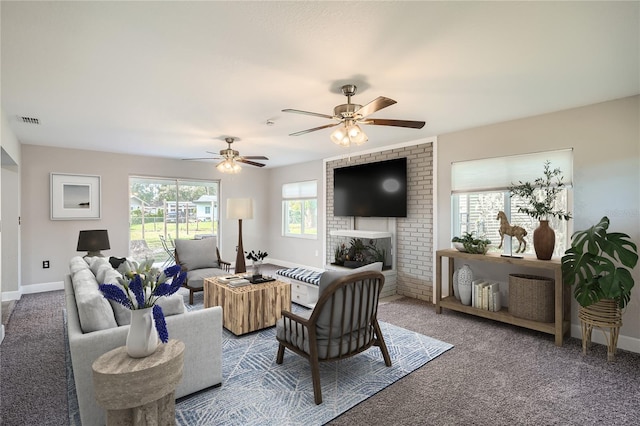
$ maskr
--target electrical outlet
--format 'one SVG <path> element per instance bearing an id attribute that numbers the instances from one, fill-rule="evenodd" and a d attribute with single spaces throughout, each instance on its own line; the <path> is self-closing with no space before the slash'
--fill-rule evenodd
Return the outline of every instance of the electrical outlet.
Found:
<path id="1" fill-rule="evenodd" d="M 45 270 L 46 269 L 50 267 L 50 262 L 47 260 L 45 260 L 44 262 L 43 260 L 42 266 Z"/>

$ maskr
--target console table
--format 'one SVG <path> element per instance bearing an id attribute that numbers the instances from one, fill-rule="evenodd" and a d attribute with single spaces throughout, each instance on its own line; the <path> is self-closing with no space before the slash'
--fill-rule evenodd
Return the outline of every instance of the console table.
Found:
<path id="1" fill-rule="evenodd" d="M 509 257 L 503 257 L 497 254 L 478 255 L 461 252 L 455 249 L 444 249 L 436 251 L 436 276 L 435 280 L 436 294 L 435 300 L 436 304 L 436 313 L 440 314 L 444 308 L 478 316 L 554 335 L 556 346 L 562 346 L 564 334 L 570 331 L 570 312 L 571 306 L 570 291 L 565 291 L 562 278 L 561 263 L 559 259 L 539 260 L 534 257 L 515 258 Z M 453 295 L 453 284 L 454 264 L 453 259 L 461 259 L 476 262 L 485 262 L 489 263 L 550 270 L 554 272 L 555 288 L 554 293 L 555 321 L 550 323 L 539 322 L 513 316 L 504 308 L 497 312 L 493 312 L 461 304 Z M 449 288 L 449 296 L 442 297 L 442 261 L 443 257 L 449 258 L 448 266 Z"/>
<path id="2" fill-rule="evenodd" d="M 98 404 L 107 410 L 106 416 L 107 426 L 116 425 L 175 425 L 175 389 L 182 378 L 185 343 L 171 338 L 168 343 L 160 345 L 152 355 L 144 358 L 132 358 L 127 354 L 125 346 L 121 346 L 99 357 L 92 365 L 95 394 Z"/>

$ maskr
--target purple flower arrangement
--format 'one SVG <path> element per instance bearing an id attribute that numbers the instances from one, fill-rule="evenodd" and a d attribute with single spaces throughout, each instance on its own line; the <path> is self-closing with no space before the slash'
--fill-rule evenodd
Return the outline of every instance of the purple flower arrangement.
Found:
<path id="1" fill-rule="evenodd" d="M 153 267 L 153 259 L 149 259 L 141 263 L 127 261 L 120 265 L 118 269 L 122 276 L 117 279 L 120 285 L 110 284 L 100 284 L 99 288 L 106 298 L 122 305 L 131 310 L 148 308 L 152 308 L 153 315 L 160 340 L 164 343 L 168 343 L 168 333 L 162 308 L 155 304 L 159 298 L 173 294 L 181 287 L 186 278 L 186 272 L 181 272 L 180 265 L 171 266 L 163 271 Z"/>

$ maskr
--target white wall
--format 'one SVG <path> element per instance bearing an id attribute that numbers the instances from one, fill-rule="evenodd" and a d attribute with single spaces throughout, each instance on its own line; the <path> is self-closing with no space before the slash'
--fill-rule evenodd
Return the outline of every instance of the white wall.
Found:
<path id="1" fill-rule="evenodd" d="M 319 268 L 324 267 L 324 259 L 322 251 L 322 244 L 324 232 L 323 216 L 325 209 L 324 199 L 323 166 L 322 160 L 317 161 L 270 169 L 269 184 L 269 193 L 270 197 L 269 210 L 268 242 L 269 258 L 277 260 L 283 266 L 290 266 L 301 265 Z M 302 181 L 317 180 L 318 184 L 318 239 L 308 239 L 282 236 L 282 184 Z"/>
<path id="2" fill-rule="evenodd" d="M 8 119 L 3 110 L 0 110 L 0 143 L 1 165 L 2 169 L 0 173 L 0 289 L 3 293 L 17 290 L 19 279 L 19 265 L 20 227 L 18 223 L 18 218 L 20 214 L 20 197 L 19 166 L 21 161 L 20 152 L 20 144 L 8 124 Z M 0 342 L 4 336 L 4 326 L 0 326 Z M 0 317 L 2 311 L 0 306 Z"/>
<path id="3" fill-rule="evenodd" d="M 130 175 L 211 180 L 221 180 L 221 230 L 219 239 L 222 258 L 233 263 L 236 257 L 235 249 L 238 237 L 238 224 L 236 220 L 226 220 L 226 198 L 249 197 L 254 199 L 254 219 L 243 221 L 243 247 L 266 247 L 268 240 L 264 230 L 269 228 L 268 214 L 263 214 L 267 209 L 268 194 L 267 171 L 247 166 L 237 175 L 224 175 L 215 170 L 215 164 L 210 162 L 189 162 L 153 157 L 147 157 L 28 145 L 22 145 L 22 152 L 22 270 L 22 291 L 27 292 L 58 287 L 68 269 L 68 262 L 72 256 L 80 254 L 76 251 L 78 232 L 83 229 L 108 229 L 111 249 L 103 252 L 108 256 L 126 256 L 128 252 L 129 210 L 129 188 L 128 179 Z M 50 220 L 49 172 L 101 175 L 102 199 L 102 218 L 98 220 Z M 42 269 L 42 260 L 50 260 L 50 269 Z"/>
<path id="4" fill-rule="evenodd" d="M 438 211 L 437 222 L 440 230 L 437 244 L 438 248 L 450 248 L 451 210 L 450 196 L 451 186 L 451 162 L 458 161 L 566 148 L 574 148 L 574 200 L 573 211 L 574 219 L 570 223 L 574 230 L 583 230 L 598 222 L 601 217 L 607 215 L 611 221 L 610 230 L 627 233 L 636 244 L 640 243 L 640 95 L 607 102 L 438 136 Z M 636 284 L 624 316 L 618 348 L 640 352 L 640 266 L 632 271 Z M 579 337 L 579 322 L 577 318 L 577 302 L 572 301 L 572 335 Z M 594 342 L 602 334 L 594 332 Z"/>

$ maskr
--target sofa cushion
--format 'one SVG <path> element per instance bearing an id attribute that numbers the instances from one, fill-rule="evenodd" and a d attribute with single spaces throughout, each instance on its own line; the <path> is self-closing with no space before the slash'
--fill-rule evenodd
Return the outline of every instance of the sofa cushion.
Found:
<path id="1" fill-rule="evenodd" d="M 194 288 L 203 288 L 204 283 L 204 279 L 216 276 L 222 276 L 229 275 L 229 273 L 219 268 L 204 268 L 187 272 L 187 286 Z"/>
<path id="2" fill-rule="evenodd" d="M 76 271 L 72 276 L 72 282 L 74 289 L 77 309 L 81 327 L 84 333 L 118 327 L 113 310 L 109 302 L 99 290 L 97 280 L 89 268 Z"/>
<path id="3" fill-rule="evenodd" d="M 85 259 L 89 265 L 90 268 L 93 274 L 96 276 L 100 267 L 105 264 L 109 265 L 108 260 L 107 258 L 99 256 L 95 256 L 93 257 L 85 257 Z"/>
<path id="4" fill-rule="evenodd" d="M 96 273 L 95 272 L 96 280 L 97 280 L 99 284 L 105 283 L 105 278 L 107 273 L 114 270 L 108 262 L 99 265 L 99 266 Z"/>
<path id="5" fill-rule="evenodd" d="M 216 238 L 206 238 L 200 240 L 178 239 L 174 240 L 176 250 L 180 264 L 187 271 L 204 268 L 219 268 L 216 249 Z"/>
<path id="6" fill-rule="evenodd" d="M 84 269 L 89 269 L 89 265 L 88 264 L 84 259 L 83 257 L 79 256 L 74 256 L 76 257 L 72 257 L 69 264 L 69 268 L 72 275 L 78 271 Z"/>

